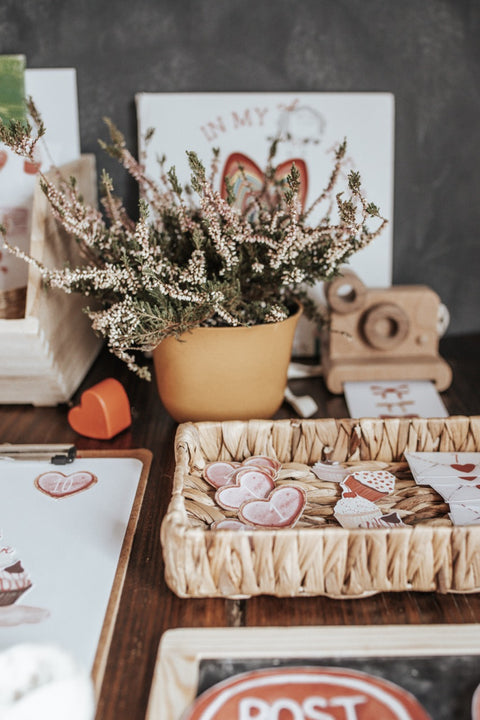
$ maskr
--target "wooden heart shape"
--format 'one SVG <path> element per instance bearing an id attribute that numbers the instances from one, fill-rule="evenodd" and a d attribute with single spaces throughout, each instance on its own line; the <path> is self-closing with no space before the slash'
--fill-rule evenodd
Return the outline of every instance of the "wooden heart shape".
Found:
<path id="1" fill-rule="evenodd" d="M 232 510 L 238 510 L 242 504 L 249 500 L 261 498 L 266 498 L 275 486 L 274 482 L 270 475 L 262 470 L 257 468 L 251 468 L 245 467 L 235 473 L 235 485 L 228 485 L 218 489 L 215 495 L 216 502 L 225 509 Z"/>
<path id="2" fill-rule="evenodd" d="M 96 439 L 110 439 L 131 425 L 131 415 L 128 397 L 121 383 L 113 378 L 107 378 L 83 392 L 79 406 L 73 407 L 68 414 L 68 421 L 73 430 L 81 435 Z"/>
<path id="3" fill-rule="evenodd" d="M 4 167 L 8 159 L 8 156 L 6 151 L 2 149 L 0 149 L 0 170 Z"/>
<path id="4" fill-rule="evenodd" d="M 463 464 L 451 464 L 451 467 L 459 472 L 463 473 L 468 474 L 473 472 L 475 468 L 475 464 L 471 463 L 467 463 Z"/>
<path id="5" fill-rule="evenodd" d="M 203 472 L 204 479 L 211 485 L 217 489 L 228 484 L 233 484 L 234 480 L 233 478 L 236 470 L 240 467 L 240 463 L 224 461 L 216 461 L 207 464 Z"/>
<path id="6" fill-rule="evenodd" d="M 60 498 L 72 495 L 83 491 L 94 485 L 97 481 L 97 477 L 88 471 L 77 471 L 67 475 L 55 470 L 44 473 L 37 477 L 34 482 L 37 489 L 53 498 Z"/>
<path id="7" fill-rule="evenodd" d="M 285 485 L 284 486 L 274 489 L 266 499 L 262 500 L 251 500 L 244 503 L 239 510 L 239 517 L 243 522 L 266 529 L 270 529 L 292 527 L 297 521 L 301 515 L 306 503 L 306 497 L 305 492 L 300 487 Z"/>

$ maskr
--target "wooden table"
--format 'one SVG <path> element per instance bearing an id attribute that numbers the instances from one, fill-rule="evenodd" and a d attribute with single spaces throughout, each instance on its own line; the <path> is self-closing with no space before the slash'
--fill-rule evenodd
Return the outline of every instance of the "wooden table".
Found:
<path id="1" fill-rule="evenodd" d="M 115 449 L 148 448 L 153 452 L 153 462 L 131 554 L 97 713 L 98 720 L 142 720 L 145 715 L 159 640 L 165 630 L 178 627 L 328 625 L 423 623 L 463 623 L 480 622 L 480 595 L 442 595 L 431 593 L 384 593 L 364 599 L 336 600 L 321 597 L 293 599 L 262 597 L 239 601 L 216 599 L 181 600 L 165 586 L 159 533 L 161 521 L 169 501 L 174 463 L 173 449 L 176 424 L 166 414 L 157 395 L 155 385 L 140 381 L 106 351 L 102 352 L 73 400 L 75 405 L 82 391 L 107 377 L 115 377 L 123 383 L 132 405 L 133 425 L 111 441 L 97 441 L 80 438 L 67 424 L 67 407 L 35 408 L 28 406 L 0 406 L 0 437 L 2 442 L 23 443 L 75 443 L 79 449 Z M 480 415 L 480 334 L 442 339 L 441 354 L 452 366 L 454 379 L 451 388 L 442 397 L 451 415 Z M 321 379 L 291 381 L 290 386 L 295 394 L 311 394 L 319 405 L 318 417 L 348 417 L 343 396 L 332 396 L 326 389 Z M 277 418 L 292 417 L 293 411 L 285 404 L 277 414 Z"/>

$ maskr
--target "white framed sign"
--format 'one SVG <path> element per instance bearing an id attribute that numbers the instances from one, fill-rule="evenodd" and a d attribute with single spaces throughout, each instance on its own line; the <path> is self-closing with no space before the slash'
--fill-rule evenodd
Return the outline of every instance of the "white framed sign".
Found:
<path id="1" fill-rule="evenodd" d="M 189 174 L 186 150 L 194 150 L 209 168 L 214 146 L 220 150 L 219 184 L 222 176 L 222 167 L 233 153 L 242 153 L 261 169 L 265 167 L 271 140 L 281 134 L 286 139 L 279 144 L 277 158 L 280 164 L 296 157 L 304 161 L 307 171 L 307 191 L 306 206 L 315 199 L 326 185 L 333 165 L 335 146 L 346 138 L 349 165 L 360 172 L 366 196 L 378 206 L 389 222 L 384 233 L 352 258 L 351 267 L 368 287 L 385 287 L 391 285 L 392 271 L 394 134 L 394 97 L 388 93 L 316 93 L 139 93 L 136 97 L 140 151 L 146 165 L 147 174 L 154 179 L 158 176 L 158 157 L 166 155 L 168 167 L 174 165 L 181 183 L 188 182 Z M 311 354 L 313 350 L 312 329 L 309 333 L 301 322 L 294 350 L 296 355 Z M 320 286 L 312 290 L 312 297 L 322 301 L 323 295 Z M 145 133 L 151 128 L 156 129 L 153 137 L 145 144 Z"/>

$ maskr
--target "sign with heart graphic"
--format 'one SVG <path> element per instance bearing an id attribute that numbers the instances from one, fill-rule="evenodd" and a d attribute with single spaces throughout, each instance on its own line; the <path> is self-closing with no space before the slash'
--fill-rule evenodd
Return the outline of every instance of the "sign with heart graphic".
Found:
<path id="1" fill-rule="evenodd" d="M 56 499 L 73 495 L 88 489 L 97 483 L 97 477 L 89 471 L 77 471 L 67 475 L 55 470 L 56 471 L 49 471 L 38 476 L 34 482 L 36 488 L 45 494 Z"/>
<path id="2" fill-rule="evenodd" d="M 216 502 L 225 509 L 232 510 L 238 510 L 243 503 L 253 499 L 266 498 L 275 486 L 274 482 L 270 475 L 260 469 L 247 467 L 238 471 L 235 476 L 235 485 L 227 485 L 218 489 L 215 495 Z"/>
<path id="3" fill-rule="evenodd" d="M 302 488 L 296 486 L 284 485 L 273 490 L 267 498 L 263 500 L 251 500 L 244 503 L 240 508 L 239 513 L 239 517 L 243 522 L 248 523 L 254 526 L 269 529 L 292 527 L 300 517 L 306 504 L 306 495 Z"/>

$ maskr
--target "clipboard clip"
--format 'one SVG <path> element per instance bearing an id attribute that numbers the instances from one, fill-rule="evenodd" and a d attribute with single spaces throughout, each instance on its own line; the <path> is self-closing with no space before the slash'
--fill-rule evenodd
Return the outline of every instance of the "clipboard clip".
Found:
<path id="1" fill-rule="evenodd" d="M 54 465 L 64 465 L 72 463 L 76 457 L 76 447 L 72 445 L 65 445 L 59 444 L 55 445 L 11 444 L 0 444 L 0 461 L 4 460 L 33 461 L 37 460 L 48 461 Z"/>

